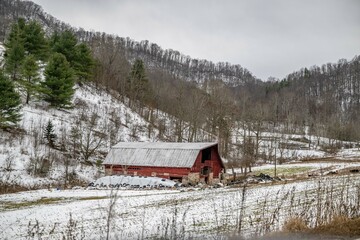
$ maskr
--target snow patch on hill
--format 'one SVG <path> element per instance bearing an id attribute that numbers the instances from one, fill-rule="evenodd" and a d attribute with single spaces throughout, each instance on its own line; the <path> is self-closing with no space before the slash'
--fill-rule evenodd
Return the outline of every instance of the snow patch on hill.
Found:
<path id="1" fill-rule="evenodd" d="M 1 43 L 0 44 L 0 66 L 4 65 L 3 64 L 4 55 L 5 49 L 4 45 Z"/>
<path id="2" fill-rule="evenodd" d="M 45 102 L 33 101 L 28 105 L 24 105 L 21 111 L 22 119 L 19 125 L 24 131 L 14 133 L 2 132 L 0 139 L 0 181 L 13 183 L 31 188 L 60 183 L 64 177 L 65 169 L 63 162 L 66 156 L 62 156 L 62 151 L 51 149 L 44 140 L 44 129 L 49 120 L 53 123 L 55 132 L 57 136 L 57 145 L 60 145 L 61 139 L 69 140 L 70 136 L 71 128 L 80 124 L 81 131 L 86 132 L 89 127 L 89 119 L 93 116 L 96 120 L 95 131 L 103 132 L 106 136 L 104 142 L 97 152 L 102 152 L 104 155 L 96 154 L 90 158 L 91 161 L 103 160 L 111 145 L 121 141 L 154 141 L 158 130 L 154 129 L 149 139 L 148 133 L 142 130 L 149 124 L 140 115 L 133 111 L 113 96 L 104 90 L 95 88 L 93 85 L 85 85 L 81 86 L 77 86 L 73 99 L 74 108 L 70 109 L 60 109 L 50 108 Z M 70 163 L 69 173 L 75 173 L 78 179 L 88 182 L 92 181 L 101 174 L 101 168 L 94 166 L 88 166 L 80 163 L 81 158 L 79 161 Z M 40 177 L 36 177 L 28 172 L 34 159 L 50 159 L 52 166 L 46 176 Z M 114 138 L 110 140 L 109 131 L 113 132 Z M 136 130 L 136 136 L 132 136 L 135 130 Z"/>

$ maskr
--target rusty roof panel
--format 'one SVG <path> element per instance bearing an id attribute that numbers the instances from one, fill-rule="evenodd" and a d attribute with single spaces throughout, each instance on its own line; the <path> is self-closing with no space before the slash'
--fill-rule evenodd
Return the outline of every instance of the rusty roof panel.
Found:
<path id="1" fill-rule="evenodd" d="M 188 169 L 192 167 L 198 155 L 200 150 L 216 145 L 218 143 L 166 143 L 158 142 L 154 143 L 132 142 L 122 142 L 112 147 L 103 164 L 125 165 L 138 166 L 184 167 Z"/>
<path id="2" fill-rule="evenodd" d="M 121 142 L 113 146 L 113 148 L 135 148 L 140 149 L 138 148 L 153 149 L 195 149 L 199 150 L 210 147 L 217 144 L 216 142 L 201 142 L 189 143 L 169 142 Z"/>

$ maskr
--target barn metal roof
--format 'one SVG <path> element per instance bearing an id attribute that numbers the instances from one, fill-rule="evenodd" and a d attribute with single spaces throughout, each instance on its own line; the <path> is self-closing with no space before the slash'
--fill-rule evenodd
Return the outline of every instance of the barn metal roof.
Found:
<path id="1" fill-rule="evenodd" d="M 151 166 L 174 167 L 180 167 L 191 168 L 193 165 L 198 155 L 200 150 L 216 145 L 217 143 L 212 142 L 204 143 L 176 143 L 154 142 L 121 142 L 112 147 L 103 164 L 125 165 L 138 166 Z"/>

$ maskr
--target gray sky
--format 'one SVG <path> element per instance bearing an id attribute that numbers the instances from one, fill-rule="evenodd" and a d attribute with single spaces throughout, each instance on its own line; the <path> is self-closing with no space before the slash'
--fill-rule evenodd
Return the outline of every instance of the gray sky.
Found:
<path id="1" fill-rule="evenodd" d="M 282 78 L 288 74 L 301 68 L 336 61 L 342 58 L 351 59 L 356 55 L 360 55 L 360 0 L 185 0 L 34 0 L 34 2 L 42 6 L 45 11 L 57 18 L 75 27 L 82 27 L 87 30 L 94 30 L 131 38 L 138 41 L 145 40 L 156 43 L 165 49 L 170 48 L 181 52 L 194 58 L 208 59 L 215 62 L 222 61 L 241 65 L 250 71 L 256 76 L 264 80 L 271 76 Z"/>

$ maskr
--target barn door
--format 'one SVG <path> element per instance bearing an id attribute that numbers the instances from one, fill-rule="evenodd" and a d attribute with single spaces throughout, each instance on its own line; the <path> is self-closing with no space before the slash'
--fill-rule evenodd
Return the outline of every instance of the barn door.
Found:
<path id="1" fill-rule="evenodd" d="M 201 175 L 205 177 L 205 183 L 208 184 L 209 184 L 209 176 L 211 172 L 212 174 L 212 168 L 208 166 L 206 166 L 202 168 L 201 171 Z"/>
<path id="2" fill-rule="evenodd" d="M 205 176 L 208 175 L 210 175 L 208 174 L 212 172 L 212 171 L 211 167 L 207 166 L 203 167 L 201 170 L 201 174 Z"/>

